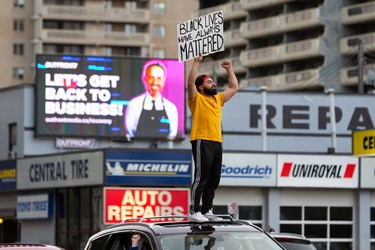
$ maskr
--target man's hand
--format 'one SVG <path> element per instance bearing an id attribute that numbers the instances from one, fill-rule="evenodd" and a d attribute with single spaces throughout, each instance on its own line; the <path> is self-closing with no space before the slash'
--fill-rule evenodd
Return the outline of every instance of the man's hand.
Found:
<path id="1" fill-rule="evenodd" d="M 140 235 L 139 234 L 135 234 L 133 235 L 132 235 L 131 239 L 132 243 L 132 247 L 136 247 L 138 244 L 139 239 L 140 241 Z"/>
<path id="2" fill-rule="evenodd" d="M 225 69 L 230 69 L 232 67 L 231 62 L 232 61 L 227 60 L 223 60 L 221 63 L 221 67 L 223 67 Z"/>
<path id="3" fill-rule="evenodd" d="M 203 58 L 202 54 L 199 54 L 199 56 L 195 58 L 194 59 L 195 62 L 200 62 L 204 59 Z"/>

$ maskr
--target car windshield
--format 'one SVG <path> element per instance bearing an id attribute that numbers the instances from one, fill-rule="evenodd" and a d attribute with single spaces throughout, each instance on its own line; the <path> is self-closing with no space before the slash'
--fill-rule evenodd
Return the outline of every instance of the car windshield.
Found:
<path id="1" fill-rule="evenodd" d="M 207 249 L 224 250 L 278 250 L 283 249 L 266 235 L 258 232 L 213 232 L 210 234 L 190 233 L 186 234 L 172 235 L 168 235 L 160 236 L 159 238 L 162 250 L 174 250 L 178 249 L 185 250 L 203 250 Z"/>

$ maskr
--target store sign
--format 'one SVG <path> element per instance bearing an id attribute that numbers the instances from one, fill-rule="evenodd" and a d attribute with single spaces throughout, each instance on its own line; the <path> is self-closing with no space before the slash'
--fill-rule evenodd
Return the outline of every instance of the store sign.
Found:
<path id="1" fill-rule="evenodd" d="M 17 219 L 51 219 L 53 215 L 53 199 L 51 194 L 47 194 L 29 195 L 21 196 L 17 196 Z"/>
<path id="2" fill-rule="evenodd" d="M 104 224 L 112 224 L 121 223 L 124 219 L 161 216 L 178 215 L 185 215 L 189 214 L 189 203 L 190 191 L 189 189 L 149 188 L 104 188 Z"/>
<path id="3" fill-rule="evenodd" d="M 358 174 L 359 176 L 358 158 L 349 156 L 319 155 L 278 155 L 277 159 L 278 165 L 278 171 L 277 186 L 282 187 L 316 187 L 320 188 L 324 187 L 333 188 L 358 188 Z"/>
<path id="4" fill-rule="evenodd" d="M 353 131 L 352 138 L 352 151 L 353 155 L 363 156 L 368 155 L 375 155 L 375 130 L 359 130 L 357 131 Z"/>
<path id="5" fill-rule="evenodd" d="M 276 186 L 276 154 L 260 154 L 238 153 L 223 153 L 223 161 L 221 171 L 221 175 L 220 186 L 255 186 L 259 187 L 270 186 Z"/>
<path id="6" fill-rule="evenodd" d="M 111 185 L 144 186 L 146 182 L 148 186 L 190 186 L 192 179 L 192 158 L 190 150 L 154 150 L 150 151 L 144 150 L 107 150 L 105 154 L 106 163 L 105 161 L 105 184 Z"/>
<path id="7" fill-rule="evenodd" d="M 360 187 L 363 188 L 375 188 L 375 158 L 370 158 L 364 157 L 360 159 L 361 163 L 360 180 Z"/>
<path id="8" fill-rule="evenodd" d="M 273 135 L 286 133 L 300 134 L 301 136 L 318 134 L 320 135 L 331 136 L 332 129 L 330 109 L 330 96 L 322 94 L 303 94 L 303 95 L 292 93 L 267 93 L 267 101 L 266 105 L 267 113 L 267 131 Z M 368 129 L 373 129 L 375 122 L 375 115 L 374 96 L 370 95 L 361 96 L 361 103 L 358 102 L 358 96 L 354 95 L 335 95 L 335 101 L 336 135 L 342 135 L 351 136 L 353 130 Z M 240 92 L 235 95 L 236 101 L 226 103 L 223 109 L 223 131 L 238 132 L 260 133 L 262 129 L 261 113 L 262 97 L 261 93 L 253 93 L 250 97 L 248 93 Z M 235 110 L 239 112 L 233 112 Z"/>
<path id="9" fill-rule="evenodd" d="M 97 152 L 66 154 L 56 155 L 45 157 L 38 157 L 22 159 L 18 160 L 17 167 L 17 189 L 47 188 L 62 187 L 78 186 L 99 185 L 103 184 L 103 152 L 99 151 Z"/>
<path id="10" fill-rule="evenodd" d="M 16 190 L 16 169 L 17 161 L 15 160 L 6 160 L 4 161 L 0 161 L 0 191 L 3 191 Z"/>

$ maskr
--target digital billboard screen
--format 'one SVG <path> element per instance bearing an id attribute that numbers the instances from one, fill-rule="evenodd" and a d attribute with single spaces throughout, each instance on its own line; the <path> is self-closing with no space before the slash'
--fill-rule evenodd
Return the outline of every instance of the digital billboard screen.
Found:
<path id="1" fill-rule="evenodd" d="M 163 59 L 65 55 L 41 55 L 36 55 L 36 81 L 37 87 L 36 102 L 37 106 L 36 119 L 36 137 L 101 137 L 129 141 L 135 139 L 156 139 L 181 140 L 185 138 L 185 70 L 184 63 L 179 63 L 177 59 Z"/>

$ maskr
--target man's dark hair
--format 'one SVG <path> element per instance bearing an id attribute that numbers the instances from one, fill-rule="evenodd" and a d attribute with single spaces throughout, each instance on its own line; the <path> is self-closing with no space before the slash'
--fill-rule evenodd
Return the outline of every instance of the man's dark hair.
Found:
<path id="1" fill-rule="evenodd" d="M 201 86 L 203 84 L 204 80 L 205 80 L 210 76 L 206 75 L 200 75 L 196 78 L 195 82 L 195 85 L 198 91 L 199 86 Z"/>

